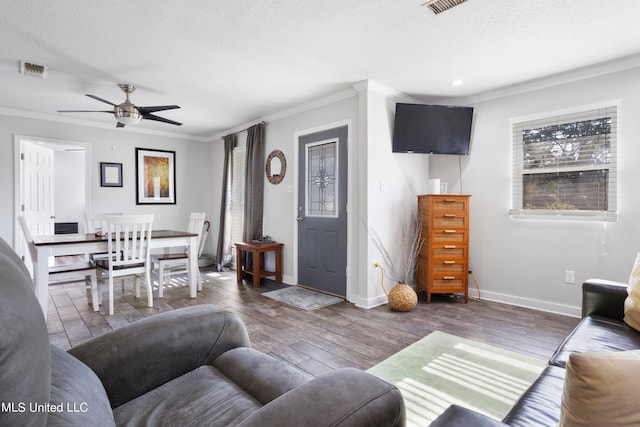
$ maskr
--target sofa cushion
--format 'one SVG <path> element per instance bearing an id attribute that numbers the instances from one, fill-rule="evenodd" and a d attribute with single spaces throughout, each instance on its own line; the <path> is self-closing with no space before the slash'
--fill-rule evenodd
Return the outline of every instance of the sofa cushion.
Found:
<path id="1" fill-rule="evenodd" d="M 33 425 L 44 425 L 47 417 L 47 411 L 31 410 L 30 405 L 35 404 L 45 405 L 49 400 L 51 381 L 51 356 L 47 328 L 41 306 L 34 294 L 33 283 L 24 263 L 4 240 L 0 239 L 0 401 L 4 407 L 0 414 L 0 425 L 28 426 Z"/>
<path id="2" fill-rule="evenodd" d="M 311 375 L 287 363 L 247 347 L 243 347 L 230 350 L 221 355 L 214 361 L 213 366 L 257 400 L 264 405 L 296 387 L 314 379 Z"/>
<path id="3" fill-rule="evenodd" d="M 640 348 L 640 333 L 633 329 L 623 322 L 600 316 L 590 316 L 583 319 L 556 351 L 548 363 L 551 365 L 565 367 L 570 355 L 574 353 L 597 352 L 610 352 L 632 350 Z"/>
<path id="4" fill-rule="evenodd" d="M 612 427 L 619 426 L 640 425 L 640 411 L 638 411 L 637 397 L 640 393 L 640 385 L 635 374 L 640 368 L 640 350 L 617 352 L 572 354 L 569 358 L 562 401 L 560 426 L 565 427 L 588 426 L 607 426 Z"/>
<path id="5" fill-rule="evenodd" d="M 548 366 L 524 394 L 520 398 L 505 417 L 503 422 L 512 426 L 530 427 L 537 426 L 556 426 L 560 417 L 560 405 L 563 389 L 565 373 L 565 369 L 553 366 Z"/>
<path id="6" fill-rule="evenodd" d="M 50 411 L 47 421 L 47 425 L 71 425 L 114 426 L 115 422 L 110 404 L 104 388 L 98 377 L 91 369 L 69 354 L 51 345 L 52 367 L 52 375 L 51 380 L 52 384 L 50 400 L 51 407 L 57 409 Z"/>
<path id="7" fill-rule="evenodd" d="M 116 422 L 119 426 L 136 426 L 140 425 L 159 426 L 227 426 L 237 424 L 248 417 L 263 406 L 257 400 L 243 390 L 213 366 L 205 365 L 175 379 L 145 394 L 114 409 L 114 415 Z"/>
<path id="8" fill-rule="evenodd" d="M 624 306 L 624 321 L 635 330 L 640 331 L 640 253 L 638 253 L 629 279 L 629 284 L 627 289 L 628 293 L 628 296 L 625 301 Z"/>

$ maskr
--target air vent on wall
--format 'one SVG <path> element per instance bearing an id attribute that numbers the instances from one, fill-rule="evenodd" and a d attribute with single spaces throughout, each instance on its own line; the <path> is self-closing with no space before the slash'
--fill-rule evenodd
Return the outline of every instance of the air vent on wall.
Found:
<path id="1" fill-rule="evenodd" d="M 423 4 L 423 5 L 428 7 L 435 13 L 433 14 L 438 14 L 461 4 L 468 0 L 432 0 Z"/>
<path id="2" fill-rule="evenodd" d="M 24 61 L 20 61 L 20 74 L 28 75 L 40 78 L 46 78 L 48 71 L 48 67 L 44 65 L 36 64 Z"/>

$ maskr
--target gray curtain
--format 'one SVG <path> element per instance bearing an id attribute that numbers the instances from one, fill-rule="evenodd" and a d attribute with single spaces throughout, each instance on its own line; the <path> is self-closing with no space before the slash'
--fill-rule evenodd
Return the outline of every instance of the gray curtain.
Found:
<path id="1" fill-rule="evenodd" d="M 244 209 L 243 240 L 249 242 L 262 236 L 264 187 L 264 164 L 265 160 L 264 147 L 264 123 L 260 123 L 249 128 L 247 137 L 246 156 L 245 192 Z"/>
<path id="2" fill-rule="evenodd" d="M 231 261 L 231 247 L 224 243 L 228 237 L 226 218 L 229 211 L 230 187 L 230 178 L 233 155 L 233 150 L 236 144 L 236 134 L 224 136 L 224 162 L 223 169 L 222 192 L 219 221 L 219 230 L 216 255 L 217 268 L 220 272 L 223 267 L 229 265 Z"/>

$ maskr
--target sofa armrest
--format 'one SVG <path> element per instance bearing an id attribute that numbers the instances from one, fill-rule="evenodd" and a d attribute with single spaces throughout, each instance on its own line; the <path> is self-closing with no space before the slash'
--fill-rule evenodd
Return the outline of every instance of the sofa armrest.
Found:
<path id="1" fill-rule="evenodd" d="M 476 427 L 491 427 L 506 426 L 506 424 L 466 408 L 456 405 L 451 405 L 450 407 L 433 421 L 430 425 L 430 427 L 467 427 L 471 426 Z"/>
<path id="2" fill-rule="evenodd" d="M 404 426 L 406 422 L 404 400 L 399 390 L 393 385 L 366 372 L 352 368 L 343 368 L 314 379 L 286 393 L 267 404 L 241 423 L 241 427 L 288 426 L 389 426 Z"/>
<path id="3" fill-rule="evenodd" d="M 130 324 L 69 349 L 69 353 L 88 365 L 98 376 L 104 385 L 112 407 L 117 407 L 161 385 L 198 367 L 209 363 L 229 349 L 251 345 L 245 326 L 237 316 L 212 305 L 198 305 L 155 315 Z"/>
<path id="4" fill-rule="evenodd" d="M 582 284 L 582 318 L 593 315 L 602 316 L 617 320 L 622 321 L 624 317 L 624 303 L 627 296 L 627 284 L 625 283 L 610 281 L 599 279 L 589 279 Z"/>

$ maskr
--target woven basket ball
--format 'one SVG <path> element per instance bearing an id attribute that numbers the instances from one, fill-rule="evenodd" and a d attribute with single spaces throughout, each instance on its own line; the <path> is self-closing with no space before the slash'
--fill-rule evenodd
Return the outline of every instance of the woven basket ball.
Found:
<path id="1" fill-rule="evenodd" d="M 413 288 L 406 284 L 398 284 L 388 293 L 388 301 L 392 310 L 402 312 L 410 312 L 416 307 L 418 300 L 417 295 Z"/>

